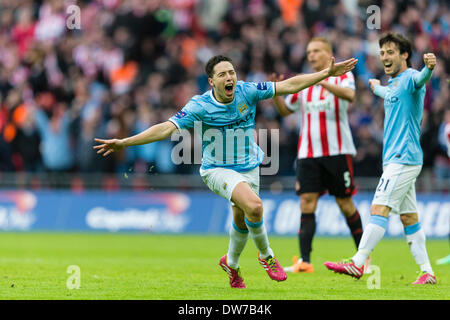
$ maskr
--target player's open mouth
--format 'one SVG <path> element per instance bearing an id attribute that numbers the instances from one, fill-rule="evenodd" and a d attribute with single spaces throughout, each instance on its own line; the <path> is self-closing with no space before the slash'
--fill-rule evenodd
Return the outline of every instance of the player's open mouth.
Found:
<path id="1" fill-rule="evenodd" d="M 392 62 L 388 63 L 385 63 L 384 66 L 386 68 L 390 68 L 392 66 Z"/>
<path id="2" fill-rule="evenodd" d="M 234 85 L 232 84 L 226 84 L 225 87 L 225 93 L 230 96 L 231 95 L 233 94 L 234 90 Z"/>

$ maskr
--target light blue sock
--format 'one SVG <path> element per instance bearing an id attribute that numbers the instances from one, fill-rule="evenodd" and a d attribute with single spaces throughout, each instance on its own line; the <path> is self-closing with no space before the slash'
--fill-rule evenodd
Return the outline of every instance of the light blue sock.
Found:
<path id="1" fill-rule="evenodd" d="M 261 258 L 265 259 L 270 256 L 274 256 L 272 249 L 270 247 L 267 232 L 263 222 L 263 220 L 255 223 L 250 221 L 245 218 L 245 222 L 249 231 L 250 235 L 252 238 L 256 246 L 260 253 Z"/>

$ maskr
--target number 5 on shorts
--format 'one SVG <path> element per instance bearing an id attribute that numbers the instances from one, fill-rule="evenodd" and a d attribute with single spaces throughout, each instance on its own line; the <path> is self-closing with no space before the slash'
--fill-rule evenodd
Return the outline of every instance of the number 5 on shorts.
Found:
<path id="1" fill-rule="evenodd" d="M 351 183 L 351 176 L 349 171 L 345 171 L 343 175 L 344 179 L 345 185 L 346 188 L 350 187 Z"/>

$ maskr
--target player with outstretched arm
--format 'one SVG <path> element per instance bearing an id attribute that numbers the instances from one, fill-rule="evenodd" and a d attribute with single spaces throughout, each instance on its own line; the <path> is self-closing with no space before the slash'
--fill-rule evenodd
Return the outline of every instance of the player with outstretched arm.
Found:
<path id="1" fill-rule="evenodd" d="M 270 248 L 267 234 L 263 221 L 263 206 L 259 195 L 259 167 L 263 159 L 263 152 L 255 142 L 252 134 L 247 135 L 248 142 L 236 148 L 225 148 L 211 152 L 212 135 L 222 134 L 219 145 L 226 146 L 229 139 L 235 139 L 235 133 L 254 129 L 255 123 L 256 104 L 260 100 L 272 98 L 276 95 L 284 95 L 297 92 L 330 76 L 339 76 L 353 69 L 357 60 L 351 59 L 335 64 L 333 58 L 327 68 L 319 72 L 297 76 L 278 82 L 253 83 L 238 81 L 234 66 L 230 58 L 219 55 L 211 58 L 207 63 L 205 69 L 212 89 L 201 95 L 196 95 L 185 105 L 183 109 L 167 121 L 155 125 L 136 135 L 122 139 L 94 139 L 101 144 L 94 146 L 98 154 L 108 155 L 123 148 L 155 142 L 169 137 L 175 130 L 192 128 L 197 121 L 202 123 L 202 163 L 200 174 L 204 182 L 212 191 L 230 201 L 233 209 L 233 221 L 230 233 L 228 253 L 220 259 L 219 264 L 227 273 L 232 288 L 246 288 L 239 266 L 239 258 L 246 244 L 248 237 L 252 238 L 259 252 L 258 260 L 272 280 L 283 281 L 288 277 L 279 264 L 272 249 Z"/>
<path id="2" fill-rule="evenodd" d="M 423 57 L 425 65 L 420 72 L 411 68 L 410 61 L 412 50 L 411 42 L 400 34 L 390 32 L 379 38 L 380 57 L 385 73 L 391 77 L 387 86 L 380 85 L 380 81 L 376 79 L 369 79 L 370 87 L 374 94 L 384 99 L 384 113 L 385 111 L 383 142 L 383 171 L 372 202 L 370 220 L 366 226 L 357 252 L 351 259 L 347 259 L 337 263 L 331 262 L 324 262 L 327 268 L 336 272 L 360 278 L 363 273 L 365 260 L 385 234 L 390 214 L 399 214 L 410 250 L 416 262 L 420 267 L 419 278 L 412 284 L 435 284 L 436 280 L 427 253 L 425 241 L 425 234 L 419 221 L 416 199 L 415 182 L 421 170 L 423 162 L 423 154 L 420 143 L 420 126 L 423 114 L 425 91 L 425 84 L 430 80 L 437 59 L 433 53 L 426 53 Z"/>

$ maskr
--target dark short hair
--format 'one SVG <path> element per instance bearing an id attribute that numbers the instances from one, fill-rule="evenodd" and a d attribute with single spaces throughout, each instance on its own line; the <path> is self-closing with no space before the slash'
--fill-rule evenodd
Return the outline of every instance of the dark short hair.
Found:
<path id="1" fill-rule="evenodd" d="M 381 36 L 379 40 L 379 44 L 380 48 L 385 44 L 390 42 L 396 44 L 400 52 L 400 54 L 407 53 L 408 53 L 408 57 L 406 61 L 408 67 L 411 67 L 411 61 L 410 61 L 412 54 L 412 45 L 411 41 L 402 35 L 397 33 L 392 32 L 388 32 Z"/>
<path id="2" fill-rule="evenodd" d="M 221 62 L 226 61 L 231 62 L 229 63 L 233 64 L 232 59 L 228 57 L 221 55 L 216 55 L 209 59 L 205 67 L 205 71 L 209 78 L 212 78 L 214 74 L 214 70 L 213 70 L 215 66 L 216 65 Z"/>

